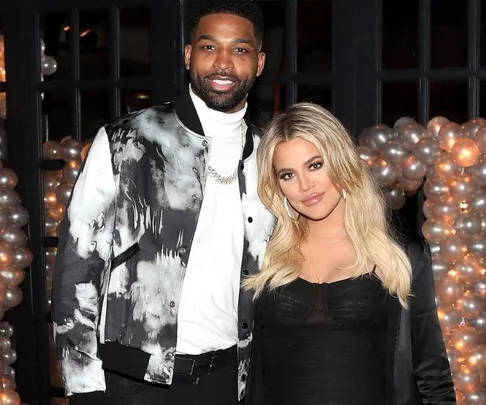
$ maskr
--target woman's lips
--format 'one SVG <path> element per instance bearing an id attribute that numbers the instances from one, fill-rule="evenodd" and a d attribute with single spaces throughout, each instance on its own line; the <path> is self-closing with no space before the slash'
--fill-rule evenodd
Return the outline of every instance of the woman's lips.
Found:
<path id="1" fill-rule="evenodd" d="M 312 206 L 316 204 L 322 200 L 324 193 L 315 193 L 311 195 L 303 200 L 302 199 L 302 203 L 306 206 Z"/>

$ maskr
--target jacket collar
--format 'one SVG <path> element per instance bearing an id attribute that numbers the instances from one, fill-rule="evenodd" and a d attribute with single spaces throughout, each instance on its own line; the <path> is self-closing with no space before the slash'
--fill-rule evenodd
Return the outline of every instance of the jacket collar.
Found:
<path id="1" fill-rule="evenodd" d="M 190 96 L 188 87 L 181 95 L 174 105 L 175 112 L 180 120 L 187 128 L 196 133 L 205 136 L 202 126 L 195 107 Z M 244 119 L 247 126 L 246 139 L 246 144 L 243 153 L 243 159 L 245 159 L 251 155 L 254 146 L 252 132 L 252 126 L 249 111 L 248 107 Z"/>

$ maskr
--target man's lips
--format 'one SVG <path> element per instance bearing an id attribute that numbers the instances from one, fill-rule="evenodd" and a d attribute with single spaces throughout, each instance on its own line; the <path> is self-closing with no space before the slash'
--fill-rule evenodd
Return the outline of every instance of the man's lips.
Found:
<path id="1" fill-rule="evenodd" d="M 227 76 L 223 76 L 213 75 L 208 77 L 208 82 L 212 89 L 219 92 L 226 92 L 230 90 L 234 87 L 235 87 L 238 82 L 238 81 L 235 77 Z"/>
<path id="2" fill-rule="evenodd" d="M 324 193 L 314 193 L 302 200 L 302 203 L 307 206 L 311 206 L 316 204 L 322 200 Z"/>

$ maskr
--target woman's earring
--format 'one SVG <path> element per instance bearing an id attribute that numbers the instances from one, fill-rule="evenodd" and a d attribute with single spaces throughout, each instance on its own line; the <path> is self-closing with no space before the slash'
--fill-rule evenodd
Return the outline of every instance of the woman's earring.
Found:
<path id="1" fill-rule="evenodd" d="M 346 201 L 347 195 L 347 193 L 343 188 L 342 193 L 342 197 L 344 201 Z"/>
<path id="2" fill-rule="evenodd" d="M 299 213 L 297 217 L 295 217 L 293 216 L 291 211 L 289 202 L 288 201 L 287 197 L 284 197 L 284 203 L 286 211 L 290 219 L 295 220 L 299 219 L 300 215 Z"/>

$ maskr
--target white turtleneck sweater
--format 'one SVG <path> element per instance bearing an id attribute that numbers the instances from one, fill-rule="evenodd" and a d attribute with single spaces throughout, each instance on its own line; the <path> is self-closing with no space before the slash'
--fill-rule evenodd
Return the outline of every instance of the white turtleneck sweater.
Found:
<path id="1" fill-rule="evenodd" d="M 177 352 L 195 355 L 215 350 L 225 349 L 235 345 L 238 341 L 237 324 L 237 314 L 244 233 L 244 228 L 238 180 L 228 185 L 219 184 L 208 174 L 201 209 L 187 266 L 178 314 L 178 325 Z M 206 137 L 210 140 L 208 164 L 218 173 L 225 177 L 232 175 L 238 165 L 241 154 L 241 125 L 246 130 L 246 126 L 243 120 L 247 106 L 235 113 L 225 113 L 209 109 L 203 101 L 190 89 L 190 94 Z"/>

